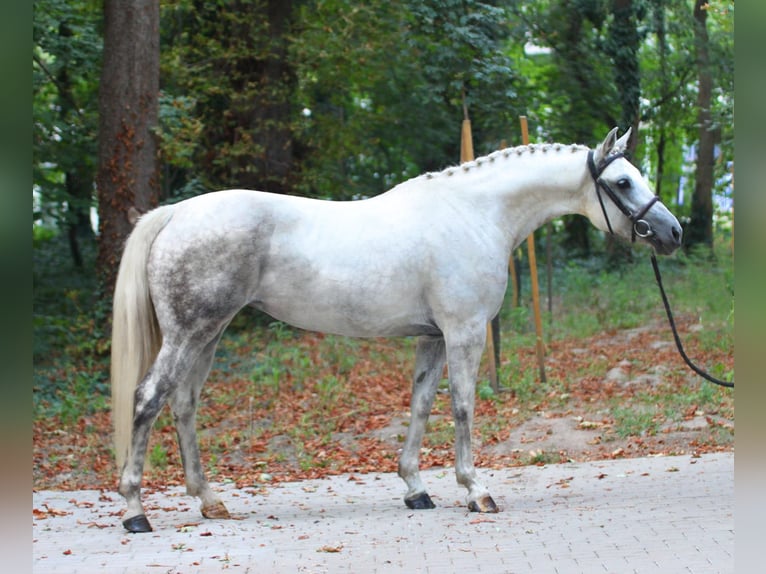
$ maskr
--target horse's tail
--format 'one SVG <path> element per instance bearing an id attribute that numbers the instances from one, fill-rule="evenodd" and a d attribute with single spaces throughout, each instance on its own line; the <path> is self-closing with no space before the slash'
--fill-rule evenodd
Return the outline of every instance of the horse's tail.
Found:
<path id="1" fill-rule="evenodd" d="M 162 337 L 150 294 L 147 273 L 147 260 L 153 241 L 170 219 L 174 206 L 165 206 L 156 209 L 141 217 L 126 242 L 117 277 L 113 301 L 111 360 L 112 417 L 117 468 L 122 469 L 130 449 L 135 389 L 156 358 L 162 342 Z"/>

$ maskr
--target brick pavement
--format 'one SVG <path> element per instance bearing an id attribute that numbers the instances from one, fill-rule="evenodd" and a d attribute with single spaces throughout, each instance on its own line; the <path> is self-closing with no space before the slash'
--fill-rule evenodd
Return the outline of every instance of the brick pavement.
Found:
<path id="1" fill-rule="evenodd" d="M 233 573 L 400 573 L 491 572 L 497 574 L 550 573 L 730 573 L 734 571 L 734 453 L 719 453 L 693 458 L 689 455 L 479 471 L 502 511 L 496 515 L 481 515 L 468 512 L 463 504 L 464 490 L 456 484 L 453 468 L 424 471 L 424 478 L 438 509 L 414 512 L 403 505 L 404 484 L 395 474 L 345 475 L 325 479 L 241 489 L 228 485 L 215 485 L 235 519 L 224 521 L 202 519 L 195 501 L 177 487 L 145 496 L 146 507 L 155 532 L 139 535 L 126 533 L 119 522 L 125 504 L 117 493 L 40 491 L 33 494 L 33 571 L 41 573 L 156 574 Z"/>

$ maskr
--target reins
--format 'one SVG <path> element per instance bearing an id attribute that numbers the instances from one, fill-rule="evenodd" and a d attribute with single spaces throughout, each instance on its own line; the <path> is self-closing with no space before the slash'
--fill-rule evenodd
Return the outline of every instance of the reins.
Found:
<path id="1" fill-rule="evenodd" d="M 632 242 L 635 242 L 636 237 L 649 237 L 654 234 L 651 226 L 643 217 L 659 199 L 657 195 L 638 211 L 634 212 L 627 208 L 611 187 L 599 176 L 610 163 L 619 158 L 624 157 L 624 153 L 616 153 L 609 156 L 602 161 L 597 168 L 591 149 L 588 154 L 588 167 L 595 184 L 597 196 L 610 234 L 614 234 L 604 203 L 601 193 L 602 188 L 621 212 L 633 223 L 632 232 Z M 656 281 L 659 288 L 662 300 L 678 351 L 687 366 L 704 379 L 717 385 L 728 388 L 734 388 L 734 381 L 724 381 L 711 375 L 694 364 L 685 352 L 680 338 L 663 284 L 655 253 L 652 250 L 651 261 Z"/>

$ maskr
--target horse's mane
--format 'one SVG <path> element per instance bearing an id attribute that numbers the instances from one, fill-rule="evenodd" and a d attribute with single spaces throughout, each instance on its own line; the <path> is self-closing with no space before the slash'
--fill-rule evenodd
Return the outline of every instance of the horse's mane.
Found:
<path id="1" fill-rule="evenodd" d="M 526 154 L 533 154 L 539 152 L 545 154 L 552 151 L 558 153 L 584 151 L 590 148 L 579 144 L 569 144 L 546 143 L 542 144 L 529 144 L 506 148 L 493 152 L 489 154 L 461 164 L 456 166 L 451 166 L 437 172 L 428 172 L 414 179 L 432 179 L 444 176 L 451 176 L 461 173 L 468 172 L 485 164 L 491 164 L 500 159 L 507 159 L 513 157 L 519 157 Z"/>

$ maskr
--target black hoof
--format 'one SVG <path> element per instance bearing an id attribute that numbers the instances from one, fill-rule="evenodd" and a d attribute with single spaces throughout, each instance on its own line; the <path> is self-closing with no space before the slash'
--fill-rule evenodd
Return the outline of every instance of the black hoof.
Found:
<path id="1" fill-rule="evenodd" d="M 136 533 L 143 532 L 150 532 L 153 530 L 146 516 L 142 514 L 130 518 L 123 521 L 123 527 L 130 532 Z"/>
<path id="2" fill-rule="evenodd" d="M 405 503 L 408 508 L 420 510 L 421 509 L 432 509 L 436 507 L 429 495 L 425 491 L 423 493 L 414 498 L 410 499 L 405 499 Z"/>

